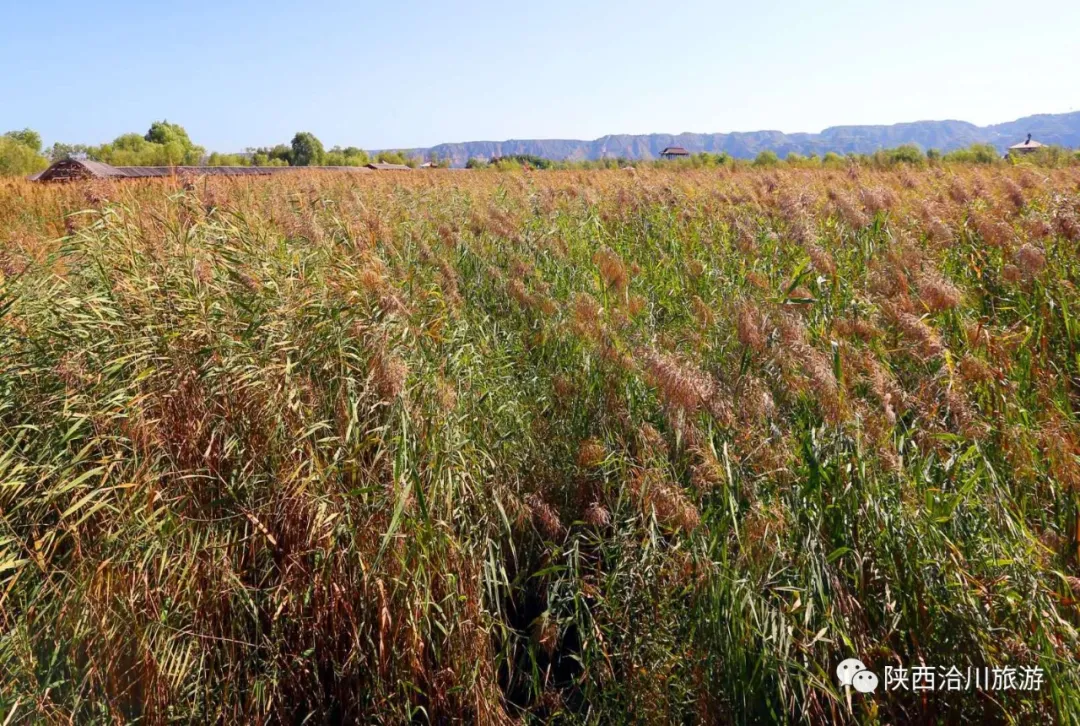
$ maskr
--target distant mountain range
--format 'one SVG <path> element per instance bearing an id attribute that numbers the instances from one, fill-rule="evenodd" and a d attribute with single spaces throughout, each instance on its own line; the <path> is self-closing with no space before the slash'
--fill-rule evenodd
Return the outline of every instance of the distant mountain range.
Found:
<path id="1" fill-rule="evenodd" d="M 961 120 L 922 121 L 889 125 L 841 126 L 827 128 L 820 133 L 785 133 L 778 131 L 628 135 L 609 135 L 591 141 L 554 139 L 534 140 L 481 141 L 439 144 L 433 147 L 406 150 L 409 155 L 425 157 L 433 151 L 439 158 L 449 158 L 453 166 L 464 166 L 470 157 L 485 159 L 518 154 L 528 154 L 555 160 L 593 160 L 604 158 L 653 159 L 667 146 L 681 146 L 691 152 L 724 152 L 735 158 L 753 158 L 763 150 L 772 150 L 782 157 L 791 152 L 822 155 L 830 151 L 840 153 L 869 153 L 878 149 L 913 143 L 925 149 L 933 148 L 947 151 L 977 143 L 990 143 L 1002 151 L 1012 144 L 1023 141 L 1028 133 L 1041 143 L 1080 147 L 1080 112 L 1062 114 L 1042 114 L 982 127 Z"/>

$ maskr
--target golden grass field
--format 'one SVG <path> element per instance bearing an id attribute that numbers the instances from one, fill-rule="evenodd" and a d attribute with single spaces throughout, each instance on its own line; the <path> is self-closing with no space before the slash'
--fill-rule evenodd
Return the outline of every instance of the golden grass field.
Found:
<path id="1" fill-rule="evenodd" d="M 956 165 L 903 169 L 658 170 L 512 173 L 440 171 L 356 176 L 312 173 L 256 179 L 43 185 L 0 181 L 0 723 L 763 723 L 1077 723 L 1080 719 L 1080 424 L 1080 170 Z M 838 662 L 853 655 L 879 674 L 890 667 L 1043 668 L 1041 689 L 844 693 L 833 675 Z"/>

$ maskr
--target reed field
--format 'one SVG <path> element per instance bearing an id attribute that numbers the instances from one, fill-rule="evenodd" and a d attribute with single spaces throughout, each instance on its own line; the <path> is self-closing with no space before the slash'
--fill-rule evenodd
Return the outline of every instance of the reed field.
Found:
<path id="1" fill-rule="evenodd" d="M 45 723 L 649 723 L 1080 723 L 1080 169 L 936 164 L 916 169 L 750 169 L 292 174 L 260 179 L 157 180 L 46 185 L 0 180 L 0 724 Z M 1042 668 L 1041 688 L 844 692 L 833 671 L 848 656 L 881 675 L 885 667 Z"/>

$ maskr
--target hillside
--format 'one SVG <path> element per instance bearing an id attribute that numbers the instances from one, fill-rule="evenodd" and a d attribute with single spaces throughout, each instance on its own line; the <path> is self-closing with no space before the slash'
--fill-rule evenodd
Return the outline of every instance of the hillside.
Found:
<path id="1" fill-rule="evenodd" d="M 1041 114 L 983 127 L 957 120 L 923 121 L 885 125 L 845 126 L 830 127 L 819 133 L 788 133 L 772 130 L 746 132 L 627 135 L 623 134 L 609 135 L 593 140 L 537 139 L 451 143 L 409 150 L 411 154 L 423 156 L 433 152 L 441 158 L 449 158 L 454 166 L 463 166 L 470 157 L 485 158 L 517 154 L 529 154 L 556 160 L 591 160 L 616 157 L 635 159 L 655 159 L 666 146 L 680 145 L 692 152 L 724 152 L 736 158 L 751 158 L 768 148 L 782 155 L 792 152 L 803 154 L 832 152 L 842 153 L 865 153 L 906 143 L 947 151 L 977 143 L 990 143 L 1002 150 L 1022 139 L 1029 133 L 1044 143 L 1080 147 L 1080 111 L 1066 114 Z"/>

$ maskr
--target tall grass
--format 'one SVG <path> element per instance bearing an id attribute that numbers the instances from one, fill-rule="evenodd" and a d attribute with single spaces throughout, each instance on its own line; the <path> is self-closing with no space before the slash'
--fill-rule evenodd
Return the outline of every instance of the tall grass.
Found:
<path id="1" fill-rule="evenodd" d="M 1080 178 L 1075 170 L 952 169 L 573 172 L 495 175 L 443 172 L 390 178 L 301 175 L 263 180 L 160 181 L 47 187 L 12 182 L 0 190 L 0 720 L 55 722 L 800 722 L 1080 722 L 1078 447 Z M 1040 691 L 891 692 L 848 698 L 832 676 L 837 662 L 854 654 L 880 674 L 885 666 L 1042 666 L 1047 680 Z"/>

